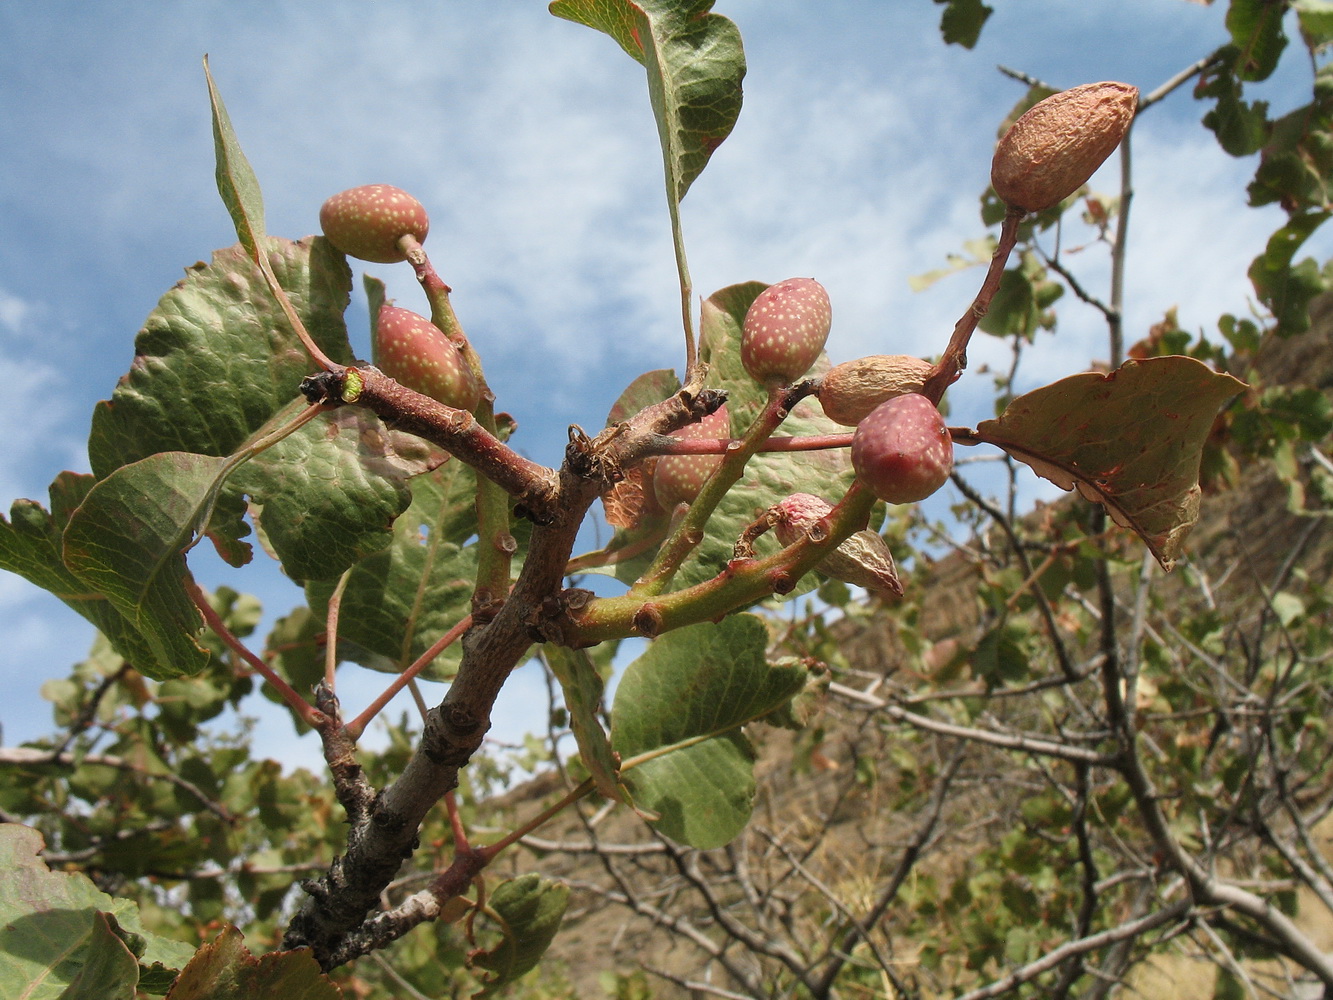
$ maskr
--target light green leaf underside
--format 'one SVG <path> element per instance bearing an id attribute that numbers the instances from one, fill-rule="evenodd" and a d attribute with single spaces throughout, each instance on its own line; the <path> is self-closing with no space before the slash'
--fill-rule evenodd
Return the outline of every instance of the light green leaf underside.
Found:
<path id="1" fill-rule="evenodd" d="M 256 257 L 258 247 L 265 239 L 265 216 L 261 190 L 256 176 L 243 152 L 210 70 L 206 55 L 204 66 L 211 107 L 215 155 L 215 173 L 218 190 L 231 217 L 240 242 L 252 258 Z"/>
<path id="2" fill-rule="evenodd" d="M 610 35 L 630 56 L 644 65 L 663 154 L 669 198 L 674 208 L 706 165 L 712 153 L 732 131 L 741 109 L 745 60 L 740 34 L 733 21 L 711 12 L 712 0 L 557 0 L 548 9 L 557 16 L 583 24 Z"/>
<path id="3" fill-rule="evenodd" d="M 17 824 L 0 825 L 0 996 L 42 1000 L 132 1000 L 142 972 L 182 969 L 194 953 L 191 947 L 145 931 L 134 902 L 105 895 L 84 874 L 51 872 L 41 859 L 42 837 L 37 831 Z"/>
<path id="4" fill-rule="evenodd" d="M 747 823 L 754 799 L 753 751 L 740 727 L 780 708 L 803 689 L 808 674 L 800 665 L 772 666 L 766 660 L 767 631 L 760 617 L 743 613 L 714 624 L 699 625 L 666 633 L 628 667 L 617 689 L 612 715 L 611 747 L 622 757 L 622 778 L 634 794 L 636 807 L 661 817 L 654 824 L 669 837 L 699 848 L 713 848 L 729 842 Z"/>
<path id="5" fill-rule="evenodd" d="M 605 685 L 589 653 L 585 650 L 548 645 L 544 649 L 544 656 L 560 684 L 574 735 L 584 764 L 593 778 L 600 794 L 613 801 L 624 801 L 625 795 L 618 778 L 619 765 L 613 756 L 609 740 L 597 715 Z"/>

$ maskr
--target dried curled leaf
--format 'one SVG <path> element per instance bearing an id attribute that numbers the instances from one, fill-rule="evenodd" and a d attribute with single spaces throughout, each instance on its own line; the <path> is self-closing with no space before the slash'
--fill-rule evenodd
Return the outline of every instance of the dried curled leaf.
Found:
<path id="1" fill-rule="evenodd" d="M 1138 533 L 1163 568 L 1169 570 L 1181 552 L 1185 537 L 1197 519 L 1201 492 L 1198 482 L 1202 448 L 1219 408 L 1243 388 L 1245 383 L 1189 357 L 1171 356 L 1127 362 L 1111 373 L 1088 372 L 1069 377 L 1014 399 L 999 419 L 980 423 L 976 438 L 998 446 L 1065 490 L 1077 489 L 1087 499 L 1104 505 L 1116 523 Z"/>

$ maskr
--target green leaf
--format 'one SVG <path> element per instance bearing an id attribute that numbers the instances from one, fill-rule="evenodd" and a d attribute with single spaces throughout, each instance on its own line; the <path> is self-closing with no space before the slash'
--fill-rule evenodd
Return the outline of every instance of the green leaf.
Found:
<path id="1" fill-rule="evenodd" d="M 198 265 L 160 301 L 136 340 L 136 361 L 109 401 L 99 404 L 94 414 L 89 454 L 95 474 L 102 479 L 121 466 L 159 452 L 187 452 L 203 456 L 230 456 L 261 430 L 306 408 L 298 387 L 311 365 L 260 275 L 238 246 L 215 252 L 211 265 Z M 289 575 L 298 580 L 336 576 L 356 559 L 389 543 L 389 524 L 410 502 L 403 480 L 432 466 L 442 456 L 411 436 L 386 431 L 376 417 L 350 407 L 293 434 L 239 469 L 217 504 L 212 536 L 221 554 L 235 565 L 249 560 L 242 496 L 247 493 L 259 508 L 260 523 Z M 350 275 L 344 258 L 319 237 L 300 243 L 270 239 L 270 260 L 306 326 L 326 353 L 347 363 L 352 360 L 342 315 L 350 299 Z"/>
<path id="2" fill-rule="evenodd" d="M 1215 975 L 1215 983 L 1212 996 L 1213 1000 L 1245 1000 L 1250 994 L 1245 985 L 1225 966 L 1218 964 Z"/>
<path id="3" fill-rule="evenodd" d="M 999 446 L 1066 491 L 1076 487 L 1086 499 L 1103 504 L 1117 524 L 1136 531 L 1165 569 L 1172 567 L 1197 516 L 1200 498 L 1198 475 L 1202 448 L 1220 406 L 1245 387 L 1243 383 L 1188 357 L 1166 357 L 1127 362 L 1110 374 L 1090 372 L 1069 377 L 1014 399 L 999 419 L 982 422 L 977 429 L 978 439 Z"/>
<path id="4" fill-rule="evenodd" d="M 59 995 L 62 1000 L 134 1000 L 139 979 L 139 967 L 134 955 L 114 930 L 114 920 L 107 913 L 95 912 L 92 916 L 90 936 L 80 944 L 82 964 L 67 988 Z"/>
<path id="5" fill-rule="evenodd" d="M 1226 25 L 1238 55 L 1233 66 L 1240 78 L 1247 81 L 1262 81 L 1274 71 L 1287 40 L 1281 24 L 1288 5 L 1267 0 L 1231 0 L 1226 17 Z"/>
<path id="6" fill-rule="evenodd" d="M 312 364 L 256 268 L 238 245 L 214 252 L 210 264 L 198 263 L 188 269 L 185 279 L 164 295 L 135 339 L 136 359 L 111 396 L 95 408 L 88 451 L 94 474 L 101 480 L 116 468 L 160 451 L 180 451 L 213 456 L 231 454 L 299 394 L 299 386 Z M 353 361 L 342 314 L 350 301 L 351 275 L 345 259 L 320 236 L 297 242 L 268 239 L 269 259 L 307 329 L 325 352 L 342 364 Z"/>
<path id="7" fill-rule="evenodd" d="M 197 642 L 203 619 L 184 587 L 188 576 L 183 552 L 207 514 L 230 459 L 170 452 L 156 455 L 117 470 L 92 489 L 64 532 L 64 556 L 67 567 L 96 591 L 105 595 L 132 626 L 142 632 L 153 653 L 153 661 L 134 664 L 143 672 L 158 679 L 199 672 L 208 664 L 208 652 Z"/>
<path id="8" fill-rule="evenodd" d="M 1290 626 L 1306 614 L 1306 604 L 1299 596 L 1286 591 L 1279 591 L 1272 596 L 1271 603 L 1272 610 L 1284 627 Z"/>
<path id="9" fill-rule="evenodd" d="M 1296 11 L 1301 32 L 1307 46 L 1313 51 L 1333 42 L 1333 0 L 1295 0 L 1291 7 Z"/>
<path id="10" fill-rule="evenodd" d="M 946 256 L 946 266 L 916 275 L 909 276 L 908 283 L 911 290 L 915 292 L 923 291 L 941 279 L 969 268 L 985 266 L 989 263 L 998 241 L 993 237 L 964 241 L 964 254 L 951 253 Z"/>
<path id="11" fill-rule="evenodd" d="M 628 419 L 647 407 L 666 400 L 680 390 L 681 384 L 675 372 L 669 369 L 660 369 L 643 373 L 635 378 L 620 395 L 609 410 L 605 426 L 610 427 Z"/>
<path id="12" fill-rule="evenodd" d="M 240 242 L 252 259 L 257 258 L 258 248 L 265 239 L 264 205 L 257 178 L 242 150 L 210 71 L 206 55 L 204 65 L 211 106 L 215 152 L 217 188 L 232 219 Z"/>
<path id="13" fill-rule="evenodd" d="M 257 509 L 257 520 L 286 574 L 297 582 L 334 578 L 362 558 L 385 549 L 395 535 L 391 523 L 409 507 L 412 497 L 407 480 L 437 467 L 448 455 L 414 435 L 388 430 L 376 416 L 359 407 L 344 407 L 321 417 L 252 459 L 233 474 L 228 487 L 232 495 L 247 494 Z"/>
<path id="14" fill-rule="evenodd" d="M 650 97 L 657 122 L 667 180 L 668 197 L 673 209 L 705 167 L 713 151 L 728 137 L 738 117 L 742 101 L 741 83 L 746 69 L 740 33 L 732 21 L 711 12 L 712 0 L 557 0 L 548 7 L 553 15 L 589 26 L 609 35 L 647 70 Z"/>
<path id="15" fill-rule="evenodd" d="M 740 480 L 733 486 L 708 523 L 704 540 L 678 572 L 674 585 L 681 588 L 712 578 L 731 559 L 735 542 L 757 512 L 780 501 L 799 489 L 836 503 L 854 481 L 847 448 L 814 451 L 762 453 L 751 458 Z M 761 411 L 765 402 L 764 391 L 745 370 L 740 359 L 740 336 L 745 313 L 766 284 L 752 281 L 719 290 L 703 302 L 699 357 L 710 365 L 708 385 L 726 390 L 733 437 L 739 437 Z M 848 429 L 829 420 L 813 396 L 798 404 L 777 431 L 784 436 L 847 434 Z M 815 377 L 829 368 L 828 358 L 822 353 L 809 375 Z M 794 593 L 804 592 L 816 584 L 813 575 L 808 575 Z"/>
<path id="16" fill-rule="evenodd" d="M 0 568 L 13 572 L 53 594 L 95 626 L 121 655 L 132 663 L 151 663 L 154 658 L 152 648 L 143 633 L 122 616 L 105 596 L 74 575 L 64 563 L 62 551 L 62 534 L 70 514 L 94 481 L 92 476 L 65 472 L 51 486 L 53 513 L 49 513 L 35 501 L 20 499 L 13 503 L 9 522 L 0 516 Z"/>
<path id="17" fill-rule="evenodd" d="M 1243 86 L 1232 65 L 1239 59 L 1234 46 L 1227 46 L 1219 50 L 1216 57 L 1200 75 L 1200 81 L 1194 92 L 1197 99 L 1216 98 L 1214 108 L 1205 114 L 1202 123 L 1216 134 L 1219 144 L 1228 154 L 1238 157 L 1249 155 L 1261 149 L 1267 140 L 1269 125 L 1267 114 L 1268 104 L 1264 101 L 1247 102 L 1242 99 Z"/>
<path id="18" fill-rule="evenodd" d="M 410 480 L 411 505 L 393 523 L 390 545 L 354 565 L 342 597 L 339 637 L 341 655 L 373 669 L 397 673 L 413 662 L 441 636 L 470 613 L 477 566 L 476 545 L 463 546 L 476 531 L 475 500 L 476 478 L 472 470 L 459 461 L 449 460 L 435 470 Z M 461 652 L 456 643 L 435 659 L 421 676 L 439 681 L 453 675 Z M 336 582 L 325 580 L 307 586 L 307 597 L 315 614 L 322 618 Z"/>
<path id="19" fill-rule="evenodd" d="M 85 875 L 51 872 L 39 856 L 43 846 L 40 833 L 24 826 L 0 824 L 0 995 L 27 998 L 31 1000 L 132 998 L 141 973 L 160 981 L 162 971 L 184 968 L 194 950 L 188 946 L 144 931 L 134 902 L 102 894 Z"/>
<path id="20" fill-rule="evenodd" d="M 363 288 L 367 297 L 370 331 L 373 344 L 375 337 L 379 312 L 382 307 L 386 302 L 386 287 L 383 281 L 368 274 L 363 274 Z"/>
<path id="21" fill-rule="evenodd" d="M 593 778 L 600 794 L 612 801 L 626 801 L 626 796 L 618 777 L 619 765 L 612 752 L 610 743 L 599 719 L 598 712 L 604 690 L 604 682 L 587 650 L 548 645 L 543 647 L 543 655 L 561 686 L 570 723 L 584 764 Z"/>
<path id="22" fill-rule="evenodd" d="M 559 929 L 568 903 L 570 889 L 562 883 L 531 873 L 498 884 L 487 901 L 489 910 L 500 921 L 503 939 L 495 948 L 474 957 L 473 966 L 495 973 L 484 981 L 484 987 L 475 997 L 488 996 L 535 968 Z"/>
<path id="23" fill-rule="evenodd" d="M 1311 300 L 1325 289 L 1326 282 L 1314 260 L 1309 258 L 1293 266 L 1292 261 L 1296 252 L 1316 229 L 1333 213 L 1320 211 L 1295 216 L 1271 235 L 1263 253 L 1252 262 L 1248 274 L 1260 299 L 1273 314 L 1277 322 L 1276 332 L 1282 337 L 1304 332 L 1309 326 L 1309 307 Z"/>
<path id="24" fill-rule="evenodd" d="M 1035 254 L 1025 251 L 1020 258 L 1019 266 L 1005 270 L 1002 274 L 999 288 L 986 313 L 979 322 L 980 330 L 996 337 L 1017 337 L 1030 343 L 1040 329 L 1049 329 L 1054 326 L 1054 316 L 1048 309 L 1063 292 L 1063 286 L 1049 279 L 1046 269 Z"/>
<path id="25" fill-rule="evenodd" d="M 938 4 L 948 4 L 941 15 L 940 31 L 946 44 L 958 44 L 970 50 L 975 46 L 985 22 L 994 11 L 980 0 L 934 0 Z"/>
<path id="26" fill-rule="evenodd" d="M 241 931 L 229 926 L 212 942 L 203 946 L 183 970 L 168 996 L 170 1000 L 269 1000 L 276 997 L 285 1000 L 342 1000 L 344 993 L 324 975 L 309 950 L 269 953 L 256 958 L 245 948 Z"/>
<path id="27" fill-rule="evenodd" d="M 646 653 L 630 664 L 618 686 L 612 712 L 612 746 L 622 759 L 622 779 L 630 788 L 640 809 L 657 814 L 654 825 L 671 838 L 701 849 L 723 846 L 738 834 L 749 819 L 755 791 L 752 748 L 740 727 L 778 710 L 804 689 L 808 671 L 798 663 L 772 667 L 766 660 L 767 631 L 760 617 L 743 613 L 714 624 L 703 624 L 667 633 L 653 642 Z"/>
<path id="28" fill-rule="evenodd" d="M 1330 206 L 1329 176 L 1333 176 L 1333 66 L 1325 65 L 1317 71 L 1313 101 L 1295 109 L 1274 122 L 1263 148 L 1262 159 L 1248 190 L 1251 205 L 1280 204 L 1291 216 L 1306 211 L 1326 211 Z"/>

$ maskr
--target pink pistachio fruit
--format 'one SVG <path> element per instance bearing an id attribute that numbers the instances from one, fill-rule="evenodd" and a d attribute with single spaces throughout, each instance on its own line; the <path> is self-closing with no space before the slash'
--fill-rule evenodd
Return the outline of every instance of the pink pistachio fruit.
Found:
<path id="1" fill-rule="evenodd" d="M 479 387 L 461 353 L 434 324 L 424 317 L 405 309 L 384 304 L 379 311 L 373 342 L 374 365 L 403 385 L 449 406 L 472 411 L 480 401 Z"/>
<path id="2" fill-rule="evenodd" d="M 803 376 L 815 362 L 823 349 L 831 327 L 831 304 L 826 291 L 820 283 L 811 278 L 790 278 L 770 286 L 757 296 L 744 318 L 741 343 L 741 357 L 744 368 L 758 383 L 788 385 Z"/>
<path id="3" fill-rule="evenodd" d="M 653 474 L 653 490 L 659 504 L 668 512 L 673 511 L 677 504 L 693 502 L 705 482 L 722 461 L 721 454 L 682 455 L 662 455 L 657 462 Z M 689 425 L 672 433 L 673 438 L 698 439 L 730 438 L 730 424 L 727 407 L 724 405 L 697 423 Z"/>
<path id="4" fill-rule="evenodd" d="M 920 394 L 908 393 L 888 400 L 877 407 L 856 427 L 851 447 L 851 458 L 858 480 L 877 497 L 890 503 L 903 504 L 922 500 L 936 492 L 948 478 L 953 464 L 952 441 L 942 416 L 930 400 Z"/>
<path id="5" fill-rule="evenodd" d="M 343 191 L 329 198 L 320 209 L 320 223 L 324 235 L 343 253 L 361 260 L 378 263 L 394 263 L 406 260 L 406 256 L 399 243 L 402 237 L 410 235 L 419 243 L 425 240 L 429 227 L 428 215 L 421 203 L 405 191 L 389 185 L 372 184 Z"/>
<path id="6" fill-rule="evenodd" d="M 882 536 L 867 529 L 853 533 L 818 564 L 817 568 L 826 575 L 850 584 L 863 587 L 871 592 L 901 597 L 903 590 L 891 552 Z M 832 511 L 832 505 L 817 496 L 798 492 L 786 498 L 773 508 L 775 535 L 784 547 L 795 543 L 818 521 Z"/>

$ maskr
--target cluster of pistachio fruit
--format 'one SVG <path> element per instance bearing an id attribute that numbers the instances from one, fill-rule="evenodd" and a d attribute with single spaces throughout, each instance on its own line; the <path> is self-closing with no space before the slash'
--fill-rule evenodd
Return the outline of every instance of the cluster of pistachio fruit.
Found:
<path id="1" fill-rule="evenodd" d="M 858 480 L 878 498 L 892 504 L 916 503 L 934 494 L 948 479 L 953 466 L 952 439 L 937 406 L 922 390 L 938 366 L 908 355 L 873 355 L 834 366 L 815 382 L 814 392 L 829 419 L 854 429 L 849 455 Z M 1126 84 L 1106 82 L 1075 87 L 1034 104 L 1000 139 L 992 164 L 992 186 L 1014 215 L 1038 212 L 1056 205 L 1077 191 L 1123 139 L 1137 106 L 1138 90 Z M 808 373 L 822 352 L 831 328 L 831 305 L 825 288 L 813 278 L 797 277 L 772 284 L 757 296 L 743 320 L 741 364 L 758 383 L 770 389 L 793 385 Z M 460 349 L 430 319 L 386 303 L 378 312 L 373 341 L 373 362 L 390 377 L 449 406 L 472 411 L 479 403 L 482 391 Z M 343 253 L 372 263 L 402 262 L 425 239 L 430 225 L 422 203 L 397 187 L 375 184 L 342 191 L 322 206 L 319 217 L 325 236 Z M 714 454 L 669 454 L 652 464 L 652 498 L 667 513 L 693 500 L 722 458 Z M 780 540 L 792 538 L 831 508 L 825 500 L 798 492 L 777 505 L 771 515 Z M 723 439 L 731 437 L 726 405 L 674 434 L 684 438 Z"/>

